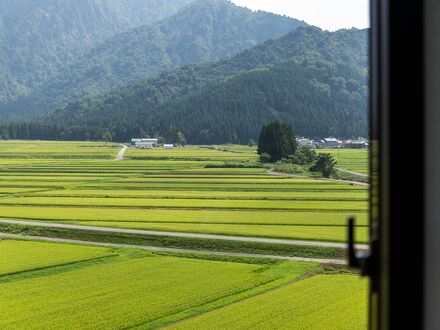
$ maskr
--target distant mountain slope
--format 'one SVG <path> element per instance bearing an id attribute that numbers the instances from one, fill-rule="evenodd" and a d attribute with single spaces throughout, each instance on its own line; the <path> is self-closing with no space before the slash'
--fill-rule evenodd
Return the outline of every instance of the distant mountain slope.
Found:
<path id="1" fill-rule="evenodd" d="M 158 74 L 186 64 L 213 61 L 236 54 L 271 38 L 276 38 L 306 24 L 294 19 L 264 12 L 254 12 L 234 5 L 226 0 L 199 0 L 186 7 L 175 15 L 153 26 L 144 26 L 136 28 L 112 38 L 91 50 L 78 61 L 59 75 L 50 79 L 28 98 L 9 107 L 9 112 L 16 116 L 30 115 L 29 110 L 36 114 L 74 101 L 88 95 L 99 94 Z"/>
<path id="2" fill-rule="evenodd" d="M 195 0 L 1 0 L 0 5 L 0 103 L 9 102 L 20 96 L 26 95 L 49 77 L 58 72 L 91 47 L 115 35 L 140 25 L 151 24 L 177 12 L 181 8 Z"/>
<path id="3" fill-rule="evenodd" d="M 140 115 L 136 122 L 141 125 L 146 132 L 157 132 L 174 141 L 177 131 L 183 132 L 190 142 L 197 144 L 219 144 L 227 142 L 236 143 L 246 143 L 251 139 L 256 140 L 262 125 L 275 120 L 279 120 L 293 124 L 297 134 L 304 136 L 337 136 L 350 137 L 367 135 L 367 92 L 365 76 L 355 69 L 331 62 L 314 59 L 293 59 L 286 62 L 253 70 L 236 76 L 220 83 L 209 86 L 182 99 L 168 102 L 156 108 L 154 113 Z"/>
<path id="4" fill-rule="evenodd" d="M 178 130 L 184 132 L 192 143 L 246 142 L 250 138 L 256 138 L 260 126 L 268 120 L 280 118 L 294 124 L 299 134 L 348 136 L 365 135 L 367 131 L 367 58 L 368 34 L 366 30 L 343 30 L 332 33 L 312 27 L 298 29 L 279 39 L 266 42 L 229 59 L 217 62 L 186 66 L 163 74 L 140 84 L 132 85 L 106 95 L 85 99 L 45 115 L 44 122 L 66 127 L 77 137 L 82 136 L 96 137 L 109 129 L 117 140 L 125 140 L 132 136 L 143 134 L 172 136 Z"/>

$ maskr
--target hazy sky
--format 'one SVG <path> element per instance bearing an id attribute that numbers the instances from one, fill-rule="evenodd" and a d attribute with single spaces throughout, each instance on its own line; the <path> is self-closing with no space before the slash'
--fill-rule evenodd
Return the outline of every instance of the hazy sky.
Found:
<path id="1" fill-rule="evenodd" d="M 231 0 L 235 4 L 249 8 L 254 10 L 258 9 L 285 15 L 306 21 L 309 24 L 318 26 L 324 29 L 332 31 L 343 28 L 352 28 L 350 27 L 364 28 L 369 27 L 369 0 Z"/>

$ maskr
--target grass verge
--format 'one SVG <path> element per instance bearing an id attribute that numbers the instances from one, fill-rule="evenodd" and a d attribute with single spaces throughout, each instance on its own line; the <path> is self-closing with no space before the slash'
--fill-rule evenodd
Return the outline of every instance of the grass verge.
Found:
<path id="1" fill-rule="evenodd" d="M 20 225 L 0 224 L 0 232 L 15 234 L 22 234 L 43 237 L 73 239 L 96 242 L 164 247 L 169 248 L 213 251 L 270 255 L 298 257 L 329 259 L 345 258 L 345 250 L 338 248 L 319 247 L 309 246 L 292 245 L 229 241 L 223 240 L 158 236 L 153 236 L 129 234 L 100 232 L 84 230 L 73 230 L 61 228 L 49 228 Z"/>

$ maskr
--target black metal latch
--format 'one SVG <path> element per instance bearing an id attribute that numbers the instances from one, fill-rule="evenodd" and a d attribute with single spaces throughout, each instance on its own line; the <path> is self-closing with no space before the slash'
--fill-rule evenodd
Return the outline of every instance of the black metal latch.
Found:
<path id="1" fill-rule="evenodd" d="M 351 217 L 348 221 L 348 265 L 351 267 L 360 269 L 362 276 L 372 276 L 374 272 L 375 265 L 375 261 L 373 258 L 373 251 L 370 250 L 369 252 L 359 253 L 356 252 L 355 243 L 355 237 L 354 233 L 355 227 L 355 218 Z"/>

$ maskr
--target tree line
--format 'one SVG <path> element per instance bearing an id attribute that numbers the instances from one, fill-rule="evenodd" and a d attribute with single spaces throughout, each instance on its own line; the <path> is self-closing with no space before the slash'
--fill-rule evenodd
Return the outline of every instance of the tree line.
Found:
<path id="1" fill-rule="evenodd" d="M 300 165 L 308 167 L 311 172 L 318 172 L 325 177 L 330 177 L 333 173 L 336 162 L 330 154 L 326 153 L 318 154 L 313 150 L 306 147 L 298 148 L 293 127 L 285 123 L 279 121 L 275 121 L 263 126 L 260 133 L 257 152 L 260 156 L 260 161 L 264 163 L 275 163 L 281 161 L 285 163 L 290 163 L 296 165 Z"/>

